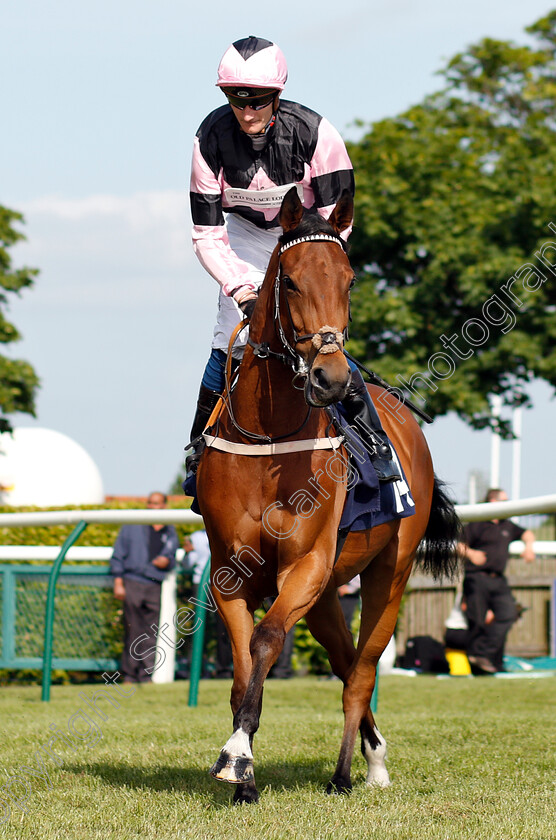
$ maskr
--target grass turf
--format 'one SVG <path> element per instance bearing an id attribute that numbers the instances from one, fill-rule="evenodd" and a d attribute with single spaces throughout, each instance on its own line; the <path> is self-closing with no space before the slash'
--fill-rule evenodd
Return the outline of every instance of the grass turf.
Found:
<path id="1" fill-rule="evenodd" d="M 53 687 L 51 704 L 41 703 L 39 687 L 0 688 L 1 741 L 0 784 L 0 837 L 49 840 L 133 840 L 181 840 L 230 837 L 263 840 L 290 838 L 379 838 L 385 840 L 549 840 L 556 838 L 555 780 L 556 776 L 555 678 L 523 680 L 409 678 L 390 676 L 381 679 L 377 722 L 388 743 L 392 787 L 386 790 L 365 787 L 365 763 L 358 750 L 354 758 L 352 796 L 327 797 L 323 790 L 334 769 L 342 731 L 341 684 L 309 678 L 267 682 L 261 727 L 255 739 L 255 773 L 262 800 L 256 806 L 231 806 L 233 787 L 213 781 L 206 771 L 231 733 L 228 681 L 202 682 L 198 708 L 187 708 L 188 683 L 143 687 L 120 701 L 119 709 L 99 701 L 107 716 L 103 721 L 88 704 L 94 687 Z M 74 753 L 60 739 L 51 746 L 62 766 L 41 749 L 56 732 L 67 734 L 70 725 L 83 737 Z M 43 756 L 49 779 L 13 780 L 23 765 L 37 768 L 36 751 Z M 20 802 L 7 804 L 6 785 L 12 777 L 10 792 Z"/>

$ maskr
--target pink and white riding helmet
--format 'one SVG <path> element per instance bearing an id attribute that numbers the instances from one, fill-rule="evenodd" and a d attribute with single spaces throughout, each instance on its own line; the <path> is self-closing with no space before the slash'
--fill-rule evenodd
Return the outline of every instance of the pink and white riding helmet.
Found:
<path id="1" fill-rule="evenodd" d="M 287 79 L 287 65 L 284 55 L 277 45 L 267 40 L 254 36 L 250 36 L 233 43 L 224 54 L 218 68 L 218 75 L 217 86 L 224 87 L 235 87 L 242 86 L 252 88 L 261 88 L 283 90 Z"/>

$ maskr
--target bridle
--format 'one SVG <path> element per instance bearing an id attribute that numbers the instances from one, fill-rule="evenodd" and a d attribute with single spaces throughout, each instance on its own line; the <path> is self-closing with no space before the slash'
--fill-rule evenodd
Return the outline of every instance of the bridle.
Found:
<path id="1" fill-rule="evenodd" d="M 273 317 L 276 333 L 285 352 L 278 352 L 271 350 L 268 342 L 256 343 L 249 335 L 248 342 L 257 358 L 264 359 L 273 358 L 290 367 L 295 371 L 294 382 L 299 378 L 306 378 L 310 369 L 305 361 L 295 348 L 299 344 L 310 340 L 318 351 L 316 355 L 335 352 L 343 349 L 345 334 L 341 332 L 336 327 L 322 326 L 317 332 L 299 335 L 294 325 L 287 294 L 284 296 L 287 319 L 293 339 L 293 344 L 289 341 L 282 324 L 281 311 L 281 293 L 283 276 L 281 272 L 281 263 L 279 259 L 277 272 L 274 282 L 274 313 Z M 301 243 L 328 241 L 338 244 L 345 251 L 344 241 L 339 236 L 325 233 L 317 233 L 300 237 L 285 243 L 280 248 L 278 258 L 290 248 Z"/>
<path id="2" fill-rule="evenodd" d="M 274 359 L 294 369 L 293 386 L 299 390 L 304 389 L 294 385 L 297 379 L 305 380 L 310 372 L 310 368 L 288 339 L 284 330 L 281 317 L 281 293 L 283 276 L 281 272 L 280 258 L 274 283 L 274 306 L 273 319 L 276 333 L 285 352 L 277 352 L 271 349 L 268 342 L 255 342 L 249 335 L 247 340 L 255 356 L 261 360 Z M 311 340 L 317 351 L 315 358 L 320 354 L 332 353 L 343 350 L 345 334 L 341 332 L 335 327 L 323 326 L 316 332 L 299 335 L 294 325 L 288 298 L 286 293 L 285 302 L 287 319 L 293 338 L 293 345 Z M 301 431 L 308 421 L 312 410 L 310 405 L 302 423 L 298 428 L 286 434 L 272 438 L 244 429 L 234 417 L 231 401 L 224 397 L 232 424 L 242 434 L 256 441 L 267 443 L 287 439 Z M 317 233 L 300 237 L 281 245 L 278 257 L 290 248 L 301 243 L 328 241 L 338 244 L 345 252 L 344 242 L 339 236 L 325 233 Z M 232 390 L 228 384 L 227 394 Z"/>

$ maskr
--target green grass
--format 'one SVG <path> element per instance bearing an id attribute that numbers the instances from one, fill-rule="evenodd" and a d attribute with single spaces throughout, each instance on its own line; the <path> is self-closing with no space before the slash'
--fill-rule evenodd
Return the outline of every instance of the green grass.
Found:
<path id="1" fill-rule="evenodd" d="M 381 679 L 377 722 L 389 745 L 389 769 L 393 784 L 387 791 L 365 787 L 365 764 L 358 750 L 353 765 L 354 792 L 348 797 L 327 797 L 323 791 L 336 762 L 342 727 L 340 683 L 309 678 L 267 682 L 261 727 L 255 741 L 255 772 L 262 799 L 257 806 L 231 806 L 232 787 L 212 780 L 206 771 L 231 733 L 229 682 L 202 682 L 198 708 L 187 708 L 188 683 L 144 687 L 115 708 L 103 705 L 110 717 L 103 722 L 91 712 L 103 732 L 101 740 L 87 748 L 85 740 L 74 755 L 67 747 L 57 747 L 63 767 L 44 757 L 52 785 L 34 778 L 25 813 L 14 805 L 9 819 L 0 828 L 0 838 L 82 840 L 170 840 L 220 838 L 271 840 L 278 838 L 376 838 L 382 840 L 554 840 L 556 836 L 556 797 L 555 678 L 521 680 L 408 678 L 389 676 Z M 39 687 L 0 688 L 0 797 L 5 776 L 15 776 L 22 764 L 35 765 L 34 752 L 49 740 L 51 724 L 67 734 L 70 716 L 90 710 L 82 696 L 92 694 L 92 686 L 53 687 L 51 704 L 41 703 Z M 21 784 L 11 790 L 24 799 L 25 789 Z"/>

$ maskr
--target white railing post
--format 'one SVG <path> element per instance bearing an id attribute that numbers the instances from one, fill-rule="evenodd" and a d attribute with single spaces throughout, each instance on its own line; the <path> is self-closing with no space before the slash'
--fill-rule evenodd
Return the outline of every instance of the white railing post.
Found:
<path id="1" fill-rule="evenodd" d="M 159 622 L 159 631 L 157 639 L 157 652 L 156 661 L 159 661 L 159 651 L 163 656 L 160 666 L 152 673 L 152 682 L 159 684 L 173 682 L 175 670 L 176 628 L 174 620 L 177 606 L 177 570 L 174 569 L 166 575 L 161 587 L 161 600 Z"/>
<path id="2" fill-rule="evenodd" d="M 512 431 L 515 437 L 512 443 L 512 467 L 511 490 L 511 498 L 515 500 L 519 499 L 521 494 L 521 458 L 522 436 L 522 407 L 517 407 L 513 409 Z"/>
<path id="3" fill-rule="evenodd" d="M 490 488 L 498 488 L 500 485 L 500 449 L 501 437 L 496 427 L 491 433 L 491 449 L 490 472 Z M 491 412 L 493 417 L 498 421 L 500 416 L 502 404 L 502 399 L 500 395 L 492 395 L 490 400 L 491 404 Z"/>

